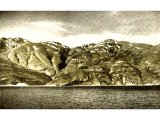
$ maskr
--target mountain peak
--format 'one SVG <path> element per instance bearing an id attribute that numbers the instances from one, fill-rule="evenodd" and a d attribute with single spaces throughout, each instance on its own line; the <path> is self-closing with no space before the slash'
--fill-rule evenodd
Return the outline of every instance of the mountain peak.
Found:
<path id="1" fill-rule="evenodd" d="M 27 40 L 20 38 L 0 38 L 0 58 L 1 62 L 0 64 L 1 68 L 0 69 L 4 69 L 6 71 L 11 70 L 15 71 L 13 73 L 9 72 L 8 76 L 4 76 L 3 71 L 0 75 L 0 84 L 11 84 L 16 82 L 17 84 L 24 82 L 29 85 L 33 84 L 36 85 L 37 84 L 62 86 L 81 85 L 95 85 L 93 86 L 102 85 L 142 85 L 149 84 L 156 85 L 160 84 L 160 73 L 159 69 L 160 63 L 160 47 L 151 45 L 145 44 L 132 43 L 123 41 L 117 41 L 112 39 L 108 39 L 101 42 L 97 44 L 93 43 L 72 48 L 65 46 L 58 42 L 51 41 L 47 42 L 33 43 Z M 34 75 L 32 79 L 26 77 L 25 72 L 28 74 L 37 73 L 37 75 L 43 74 L 44 82 L 41 78 L 38 82 L 38 76 Z M 21 75 L 17 76 L 20 68 L 24 73 L 21 77 Z M 37 82 L 33 82 L 35 77 Z"/>

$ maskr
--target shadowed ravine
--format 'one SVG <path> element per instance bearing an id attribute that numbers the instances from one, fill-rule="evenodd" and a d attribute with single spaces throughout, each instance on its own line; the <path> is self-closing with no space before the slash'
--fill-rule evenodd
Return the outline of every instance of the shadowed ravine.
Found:
<path id="1" fill-rule="evenodd" d="M 0 96 L 1 97 L 0 101 L 1 105 L 0 105 L 2 109 L 8 109 L 6 108 L 13 109 L 28 109 L 26 108 L 37 109 L 39 108 L 44 109 L 159 109 L 160 107 L 160 90 L 159 86 L 151 86 L 137 87 L 133 86 L 128 87 L 124 86 L 114 87 L 110 86 L 104 87 L 41 87 L 37 87 L 33 86 L 35 87 L 1 87 Z"/>

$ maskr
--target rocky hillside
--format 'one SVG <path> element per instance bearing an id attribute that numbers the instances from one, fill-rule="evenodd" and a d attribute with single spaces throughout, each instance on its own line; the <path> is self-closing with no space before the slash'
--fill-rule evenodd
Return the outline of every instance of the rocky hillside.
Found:
<path id="1" fill-rule="evenodd" d="M 1 48 L 1 53 L 0 53 L 2 58 L 7 60 L 24 68 L 34 70 L 39 72 L 44 73 L 49 76 L 52 77 L 56 74 L 63 68 L 66 66 L 65 61 L 67 59 L 67 55 L 69 50 L 69 48 L 65 46 L 63 46 L 59 43 L 55 42 L 51 42 L 33 43 L 28 41 L 21 38 L 17 38 L 13 39 L 2 38 L 1 40 L 0 38 Z"/>
<path id="2" fill-rule="evenodd" d="M 26 69 L 11 62 L 7 61 L 4 59 L 0 58 L 0 85 L 16 85 L 20 83 L 24 83 L 28 85 L 44 85 L 51 81 L 53 80 L 48 76 L 43 73 L 40 73 L 36 71 L 32 70 Z"/>
<path id="3" fill-rule="evenodd" d="M 131 43 L 123 41 L 117 41 L 110 39 L 104 41 L 94 45 L 94 43 L 77 47 L 72 49 L 57 42 L 47 42 L 33 43 L 28 41 L 21 38 L 0 38 L 0 60 L 4 62 L 0 62 L 1 69 L 0 76 L 0 84 L 12 84 L 25 83 L 29 85 L 37 85 L 41 84 L 46 85 L 62 86 L 81 85 L 97 86 L 104 85 L 142 85 L 146 84 L 159 85 L 160 83 L 160 45 L 153 46 L 146 44 Z M 15 73 L 17 77 L 13 77 Z M 8 66 L 4 67 L 6 63 Z M 6 76 L 8 72 L 9 76 Z"/>

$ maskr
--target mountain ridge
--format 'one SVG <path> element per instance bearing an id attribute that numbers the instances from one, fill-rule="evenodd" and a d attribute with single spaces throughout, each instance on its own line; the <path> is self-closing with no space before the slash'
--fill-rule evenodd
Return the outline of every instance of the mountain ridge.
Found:
<path id="1" fill-rule="evenodd" d="M 43 83 L 43 85 L 64 86 L 70 86 L 79 85 L 86 86 L 84 85 L 95 86 L 120 85 L 125 85 L 123 86 L 132 85 L 145 85 L 149 84 L 156 85 L 160 85 L 160 45 L 153 45 L 138 43 L 132 43 L 124 41 L 117 41 L 112 39 L 108 39 L 96 44 L 95 43 L 79 46 L 72 48 L 65 46 L 60 43 L 56 42 L 46 42 L 34 43 L 24 39 L 20 38 L 0 38 L 0 60 L 2 59 L 11 63 L 15 65 L 12 66 L 19 66 L 26 71 L 31 70 L 47 76 L 49 80 Z M 4 78 L 0 78 L 0 85 L 1 85 Z M 28 82 L 25 83 L 28 84 Z"/>

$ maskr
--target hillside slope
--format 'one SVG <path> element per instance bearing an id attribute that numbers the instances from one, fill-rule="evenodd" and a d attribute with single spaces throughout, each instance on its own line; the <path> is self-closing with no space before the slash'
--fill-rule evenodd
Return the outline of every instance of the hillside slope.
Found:
<path id="1" fill-rule="evenodd" d="M 48 76 L 43 73 L 40 73 L 36 71 L 23 68 L 24 67 L 16 66 L 18 65 L 11 63 L 13 62 L 9 62 L 4 59 L 0 58 L 0 85 L 15 85 L 19 83 L 24 83 L 28 85 L 44 85 L 51 81 L 52 79 Z"/>
<path id="2" fill-rule="evenodd" d="M 24 71 L 24 73 L 18 76 L 25 76 L 25 81 L 19 81 L 19 83 L 24 82 L 27 84 L 38 84 L 42 84 L 60 86 L 85 85 L 93 86 L 110 85 L 144 85 L 148 84 L 155 85 L 160 85 L 160 45 L 152 46 L 153 45 L 135 43 L 131 43 L 124 41 L 117 41 L 110 39 L 101 42 L 97 44 L 92 43 L 87 45 L 79 46 L 74 48 L 70 48 L 61 44 L 57 42 L 44 42 L 36 43 L 30 42 L 21 38 L 0 38 L 0 60 L 4 62 L 1 63 L 2 68 L 1 69 L 0 78 L 4 79 L 8 69 L 3 63 L 8 62 L 12 68 L 15 67 L 14 73 L 18 75 L 18 71 Z M 37 76 L 37 83 L 33 82 L 29 83 L 30 79 L 28 77 L 35 79 Z M 1 84 L 14 84 L 11 82 L 1 82 Z M 34 75 L 36 76 L 30 76 L 30 74 Z M 39 77 L 42 75 L 44 77 Z"/>

